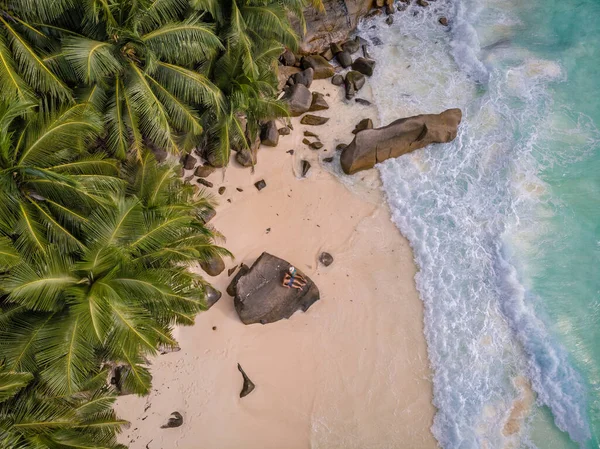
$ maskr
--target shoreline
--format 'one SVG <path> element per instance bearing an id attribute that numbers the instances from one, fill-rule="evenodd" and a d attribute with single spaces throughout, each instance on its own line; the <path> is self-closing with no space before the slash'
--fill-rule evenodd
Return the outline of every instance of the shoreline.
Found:
<path id="1" fill-rule="evenodd" d="M 281 136 L 277 148 L 260 147 L 255 172 L 234 162 L 225 170 L 209 175 L 214 187 L 206 190 L 218 199 L 217 215 L 210 224 L 226 237 L 224 244 L 236 257 L 217 278 L 204 277 L 224 294 L 217 304 L 197 317 L 195 326 L 175 330 L 182 351 L 159 356 L 152 360 L 153 390 L 148 397 L 122 396 L 116 406 L 118 415 L 132 422 L 119 439 L 133 448 L 197 448 L 199 440 L 206 449 L 245 448 L 384 448 L 397 443 L 414 449 L 438 447 L 430 429 L 435 411 L 432 401 L 432 386 L 423 327 L 423 307 L 414 283 L 416 268 L 409 244 L 392 223 L 376 169 L 348 177 L 335 176 L 341 171 L 335 145 L 350 142 L 354 125 L 366 117 L 378 124 L 376 107 L 345 102 L 343 89 L 332 85 L 329 79 L 314 81 L 311 91 L 323 93 L 331 109 L 315 113 L 331 119 L 325 126 L 301 126 L 298 118 L 291 119 L 295 130 L 288 136 Z M 317 283 L 322 297 L 308 311 L 271 324 L 245 326 L 236 315 L 232 298 L 224 292 L 231 278 L 226 270 L 244 262 L 249 266 L 265 250 L 299 267 Z M 236 366 L 239 362 L 257 387 L 249 396 L 239 399 L 242 380 Z M 302 143 L 304 129 L 318 134 L 325 147 L 317 152 Z M 174 410 L 183 414 L 184 423 L 180 428 L 160 429 Z M 335 260 L 327 269 L 317 262 L 322 250 L 331 253 Z M 312 166 L 305 180 L 300 177 L 302 159 L 308 160 Z M 268 186 L 259 192 L 252 184 L 263 178 Z M 371 101 L 368 83 L 359 96 Z M 323 157 L 336 157 L 333 163 L 322 162 Z M 226 189 L 222 197 L 216 193 L 223 185 Z"/>

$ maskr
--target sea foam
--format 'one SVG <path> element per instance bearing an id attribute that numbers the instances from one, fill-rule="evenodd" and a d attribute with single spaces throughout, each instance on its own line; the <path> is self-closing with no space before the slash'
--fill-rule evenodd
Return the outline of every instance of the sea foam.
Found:
<path id="1" fill-rule="evenodd" d="M 465 116 L 454 143 L 434 146 L 378 165 L 394 222 L 411 243 L 419 269 L 415 280 L 425 307 L 424 325 L 433 372 L 434 404 L 438 409 L 432 430 L 443 449 L 521 447 L 543 447 L 531 439 L 530 429 L 538 408 L 529 411 L 520 419 L 518 432 L 507 431 L 507 424 L 523 393 L 517 379 L 527 378 L 540 403 L 551 408 L 556 426 L 582 445 L 590 438 L 584 384 L 565 351 L 549 333 L 518 271 L 513 250 L 517 231 L 535 224 L 535 212 L 548 201 L 548 189 L 538 177 L 540 166 L 539 149 L 553 104 L 546 85 L 565 78 L 559 63 L 547 61 L 511 44 L 518 18 L 512 17 L 508 3 L 495 2 L 438 0 L 427 9 L 412 4 L 390 28 L 380 18 L 362 23 L 358 32 L 363 38 L 383 45 L 373 46 L 371 52 L 380 65 L 371 79 L 382 125 L 412 114 L 439 112 L 450 107 L 461 107 Z M 441 14 L 450 19 L 450 29 L 436 23 Z M 591 126 L 583 140 L 596 138 Z M 541 163 L 561 163 L 551 157 Z M 561 132 L 578 132 L 571 127 Z"/>

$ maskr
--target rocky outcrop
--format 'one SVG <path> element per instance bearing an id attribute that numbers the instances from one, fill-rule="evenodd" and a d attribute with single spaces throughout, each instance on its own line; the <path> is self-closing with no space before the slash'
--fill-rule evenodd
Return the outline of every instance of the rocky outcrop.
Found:
<path id="1" fill-rule="evenodd" d="M 279 141 L 279 134 L 277 126 L 275 120 L 271 120 L 267 122 L 262 128 L 260 137 L 262 145 L 276 147 Z"/>
<path id="2" fill-rule="evenodd" d="M 264 324 L 275 322 L 282 319 L 288 319 L 299 309 L 305 311 L 320 298 L 319 289 L 305 274 L 301 273 L 308 283 L 301 289 L 287 288 L 282 286 L 283 277 L 290 267 L 289 263 L 284 260 L 264 252 L 256 261 L 245 275 L 240 276 L 232 290 L 235 290 L 234 306 L 241 320 L 245 324 L 259 323 Z"/>
<path id="3" fill-rule="evenodd" d="M 223 272 L 225 268 L 225 264 L 221 256 L 215 254 L 204 261 L 200 261 L 200 265 L 207 274 L 211 276 L 218 276 L 222 272 Z"/>
<path id="4" fill-rule="evenodd" d="M 324 0 L 325 12 L 320 12 L 312 8 L 305 9 L 305 15 L 307 26 L 307 30 L 301 45 L 301 50 L 305 53 L 317 53 L 323 51 L 329 46 L 331 42 L 340 42 L 345 41 L 354 30 L 360 18 L 370 10 L 373 5 L 373 0 Z"/>
<path id="5" fill-rule="evenodd" d="M 428 114 L 399 119 L 384 127 L 375 129 L 366 129 L 357 133 L 354 139 L 342 152 L 340 161 L 342 168 L 346 174 L 351 174 L 374 167 L 374 165 L 387 159 L 400 156 L 433 143 L 443 143 L 452 141 L 457 136 L 457 130 L 462 118 L 462 113 L 460 109 L 450 109 L 438 114 Z"/>
<path id="6" fill-rule="evenodd" d="M 287 88 L 285 94 L 281 99 L 287 104 L 291 116 L 295 117 L 299 116 L 308 111 L 312 103 L 312 95 L 308 88 L 302 84 L 296 84 Z"/>
<path id="7" fill-rule="evenodd" d="M 302 60 L 302 68 L 306 70 L 307 69 L 312 68 L 314 71 L 314 79 L 325 79 L 333 76 L 335 72 L 333 67 L 326 59 L 319 55 L 311 55 L 305 56 Z"/>

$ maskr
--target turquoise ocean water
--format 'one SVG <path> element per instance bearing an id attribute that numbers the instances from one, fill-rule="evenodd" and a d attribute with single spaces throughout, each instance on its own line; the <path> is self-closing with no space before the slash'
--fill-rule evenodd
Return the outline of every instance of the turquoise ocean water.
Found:
<path id="1" fill-rule="evenodd" d="M 460 107 L 465 115 L 457 139 L 449 145 L 436 145 L 379 166 L 394 221 L 411 242 L 420 271 L 415 279 L 425 306 L 425 327 L 434 386 L 434 403 L 438 410 L 432 430 L 443 449 L 500 448 L 599 448 L 600 432 L 600 0 L 436 0 L 427 9 L 414 5 L 398 15 L 390 28 L 379 17 L 361 24 L 359 34 L 372 43 L 372 56 L 380 63 L 371 81 L 382 125 L 408 114 L 437 112 L 450 107 Z M 436 20 L 442 15 L 448 17 L 451 27 L 441 27 Z"/>

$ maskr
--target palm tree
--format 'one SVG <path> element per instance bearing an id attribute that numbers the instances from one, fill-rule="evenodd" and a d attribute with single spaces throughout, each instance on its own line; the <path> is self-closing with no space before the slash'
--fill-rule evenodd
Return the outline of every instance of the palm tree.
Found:
<path id="1" fill-rule="evenodd" d="M 114 392 L 100 385 L 98 377 L 88 383 L 88 389 L 94 393 L 82 393 L 60 398 L 41 395 L 42 388 L 31 373 L 11 371 L 0 363 L 0 446 L 4 448 L 19 449 L 91 448 L 122 449 L 125 447 L 116 443 L 116 434 L 126 422 L 117 418 L 111 408 L 116 396 Z"/>
<path id="2" fill-rule="evenodd" d="M 59 244 L 68 251 L 82 246 L 78 230 L 86 220 L 86 215 L 101 204 L 105 204 L 109 196 L 120 189 L 122 182 L 115 177 L 117 170 L 116 164 L 99 153 L 92 155 L 84 149 L 95 137 L 101 128 L 100 118 L 84 104 L 74 105 L 55 113 L 35 113 L 33 103 L 17 101 L 10 104 L 0 104 L 0 223 L 0 235 L 12 240 L 16 247 L 25 253 L 44 252 L 48 243 Z"/>
<path id="3" fill-rule="evenodd" d="M 49 242 L 38 252 L 24 251 L 10 234 L 0 239 L 0 305 L 4 311 L 0 329 L 0 352 L 11 370 L 37 372 L 48 394 L 59 396 L 72 395 L 83 390 L 88 379 L 100 374 L 103 362 L 120 363 L 128 368 L 123 384 L 126 389 L 142 395 L 150 388 L 150 376 L 145 366 L 145 356 L 156 354 L 157 347 L 176 345 L 170 330 L 174 324 L 193 324 L 195 315 L 204 307 L 204 282 L 200 276 L 188 270 L 188 266 L 216 255 L 230 255 L 226 250 L 214 244 L 214 234 L 202 222 L 203 212 L 212 205 L 205 198 L 197 198 L 192 186 L 182 185 L 175 165 L 157 165 L 152 155 L 147 152 L 141 161 L 131 163 L 126 172 L 131 184 L 128 192 L 118 195 L 111 204 L 99 206 L 88 215 L 75 236 L 80 244 L 69 252 L 63 245 Z"/>
<path id="4" fill-rule="evenodd" d="M 37 2 L 0 1 L 0 89 L 3 101 L 30 100 L 36 100 L 40 97 L 61 102 L 67 102 L 72 100 L 72 94 L 69 88 L 59 74 L 47 63 L 47 56 L 59 49 L 59 43 L 43 32 L 32 9 L 36 11 L 38 17 L 48 18 L 55 17 L 61 13 L 66 2 L 62 0 L 51 1 L 42 0 Z"/>
<path id="5" fill-rule="evenodd" d="M 187 151 L 195 146 L 202 129 L 198 108 L 220 108 L 221 99 L 220 92 L 206 77 L 194 69 L 223 47 L 209 24 L 203 23 L 201 14 L 189 11 L 188 0 L 101 0 L 74 2 L 59 0 L 55 11 L 48 13 L 49 8 L 39 8 L 27 14 L 36 20 L 35 30 L 55 43 L 48 51 L 54 50 L 42 60 L 50 70 L 59 75 L 65 84 L 73 89 L 76 101 L 93 104 L 103 115 L 105 127 L 104 142 L 108 151 L 123 160 L 131 149 L 141 156 L 145 144 L 151 144 L 171 152 Z M 25 0 L 13 0 L 24 11 L 32 2 Z M 42 5 L 51 2 L 42 0 Z"/>

